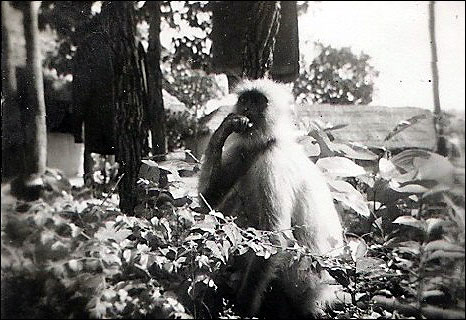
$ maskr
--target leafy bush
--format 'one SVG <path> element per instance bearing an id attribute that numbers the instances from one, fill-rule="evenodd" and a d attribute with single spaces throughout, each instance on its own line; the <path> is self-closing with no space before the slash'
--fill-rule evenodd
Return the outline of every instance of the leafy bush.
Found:
<path id="1" fill-rule="evenodd" d="M 86 189 L 66 192 L 59 198 L 26 203 L 2 198 L 2 280 L 5 286 L 2 293 L 2 313 L 3 317 L 126 318 L 208 317 L 235 318 L 229 298 L 237 285 L 238 277 L 229 266 L 247 252 L 266 258 L 284 249 L 297 261 L 318 269 L 326 268 L 342 287 L 341 297 L 349 304 L 333 308 L 327 316 L 331 318 L 346 318 L 455 317 L 464 315 L 464 183 L 464 172 L 451 164 L 449 160 L 432 152 L 420 150 L 407 150 L 392 157 L 375 153 L 364 146 L 332 139 L 327 130 L 315 126 L 301 141 L 309 155 L 326 174 L 333 196 L 340 208 L 343 220 L 356 219 L 354 226 L 347 223 L 346 242 L 341 255 L 333 259 L 312 255 L 294 242 L 286 248 L 276 245 L 274 238 L 281 233 L 239 228 L 233 219 L 215 211 L 205 212 L 200 209 L 196 188 L 199 163 L 185 158 L 173 158 L 160 162 L 144 160 L 139 174 L 138 191 L 139 204 L 135 209 L 136 217 L 124 216 L 117 208 L 117 196 L 102 192 L 103 199 L 90 198 Z"/>
<path id="2" fill-rule="evenodd" d="M 366 54 L 362 53 L 358 56 L 352 53 L 350 48 L 345 48 L 337 49 L 330 46 L 326 46 L 320 43 L 316 43 L 317 49 L 320 53 L 312 62 L 309 66 L 305 65 L 300 72 L 299 78 L 295 81 L 293 91 L 296 97 L 300 100 L 308 98 L 315 103 L 344 104 L 367 104 L 371 102 L 374 88 L 374 79 L 378 76 L 378 72 L 374 68 L 369 62 L 370 56 Z"/>
<path id="3" fill-rule="evenodd" d="M 387 152 L 378 156 L 364 147 L 335 140 L 319 126 L 314 125 L 308 136 L 301 139 L 306 149 L 326 175 L 334 198 L 344 209 L 343 220 L 349 222 L 348 217 L 357 213 L 357 235 L 347 232 L 348 247 L 353 248 L 350 259 L 343 259 L 338 278 L 352 298 L 353 307 L 340 313 L 337 317 L 355 317 L 361 315 L 361 301 L 366 306 L 369 301 L 375 306 L 370 317 L 394 316 L 393 312 L 409 315 L 432 317 L 462 317 L 465 285 L 464 270 L 464 174 L 464 167 L 455 167 L 450 160 L 433 152 L 424 150 L 410 149 L 391 157 Z M 419 120 L 413 118 L 402 122 L 387 135 L 386 141 Z M 364 163 L 367 170 L 348 159 Z M 347 229 L 352 227 L 346 223 Z M 360 228 L 361 222 L 365 228 Z"/>
<path id="4" fill-rule="evenodd" d="M 226 267 L 231 258 L 251 250 L 266 259 L 280 250 L 271 240 L 277 233 L 252 229 L 240 229 L 231 217 L 224 217 L 220 212 L 199 213 L 192 209 L 197 207 L 191 196 L 195 192 L 197 165 L 178 160 L 166 161 L 158 164 L 149 160 L 144 160 L 139 184 L 141 202 L 135 209 L 136 217 L 123 216 L 116 208 L 116 198 L 109 195 L 103 200 L 83 199 L 81 194 L 67 195 L 52 203 L 47 203 L 42 200 L 32 203 L 12 203 L 4 213 L 2 243 L 2 265 L 3 279 L 9 288 L 16 288 L 20 283 L 22 290 L 8 290 L 5 299 L 7 317 L 17 316 L 34 317 L 39 309 L 43 317 L 142 318 L 191 317 L 214 317 L 218 314 L 233 317 L 229 304 L 221 299 L 231 291 L 221 279 L 227 279 L 234 282 L 234 276 Z M 309 254 L 307 250 L 296 245 L 286 249 L 301 255 Z M 18 296 L 31 297 L 18 306 Z"/>
<path id="5" fill-rule="evenodd" d="M 181 112 L 174 112 L 166 111 L 166 131 L 168 143 L 168 149 L 171 151 L 184 147 L 186 147 L 186 139 L 190 138 L 194 138 L 197 134 L 201 134 L 205 133 L 208 129 L 204 126 L 200 125 L 197 118 L 187 111 Z"/>

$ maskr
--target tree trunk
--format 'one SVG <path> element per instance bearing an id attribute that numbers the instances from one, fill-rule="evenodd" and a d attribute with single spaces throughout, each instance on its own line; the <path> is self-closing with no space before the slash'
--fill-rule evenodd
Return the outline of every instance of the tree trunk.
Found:
<path id="1" fill-rule="evenodd" d="M 434 104 L 435 126 L 437 134 L 437 153 L 446 156 L 448 152 L 447 152 L 443 126 L 441 122 L 441 113 L 439 93 L 439 79 L 437 62 L 438 62 L 436 41 L 435 28 L 435 1 L 429 1 L 429 26 L 431 47 L 432 63 L 431 61 L 432 73 L 432 79 Z"/>
<path id="2" fill-rule="evenodd" d="M 42 68 L 42 63 L 38 25 L 38 13 L 40 5 L 40 1 L 29 1 L 24 6 L 24 28 L 26 47 L 26 71 L 27 93 L 27 101 L 26 110 L 22 110 L 24 119 L 24 123 L 25 143 L 26 147 L 25 152 L 25 175 L 30 175 L 35 174 L 40 175 L 45 173 L 46 163 L 47 142 L 46 121 L 46 113 L 44 95 Z"/>
<path id="3" fill-rule="evenodd" d="M 116 150 L 116 160 L 120 165 L 120 173 L 124 174 L 118 187 L 120 198 L 120 208 L 124 214 L 133 214 L 133 210 L 137 203 L 136 182 L 147 139 L 147 128 L 144 120 L 147 107 L 147 94 L 145 90 L 144 71 L 141 64 L 142 58 L 135 39 L 136 27 L 134 3 L 126 0 L 120 2 L 110 2 L 101 10 L 105 20 L 103 27 L 107 30 L 114 54 L 112 62 L 114 72 L 113 79 L 113 89 L 114 123 L 117 143 Z"/>
<path id="4" fill-rule="evenodd" d="M 150 27 L 149 32 L 149 44 L 147 56 L 148 64 L 147 74 L 148 82 L 148 116 L 152 134 L 152 151 L 154 155 L 164 155 L 167 151 L 167 143 L 165 129 L 165 113 L 162 92 L 162 75 L 160 67 L 160 57 L 161 53 L 160 36 L 160 24 L 161 20 L 160 1 L 149 1 L 146 3 L 149 13 L 149 23 Z"/>
<path id="5" fill-rule="evenodd" d="M 30 201 L 36 200 L 41 196 L 44 189 L 44 181 L 41 177 L 45 174 L 46 164 L 47 142 L 46 119 L 46 111 L 45 106 L 40 45 L 38 25 L 38 14 L 40 5 L 40 1 L 15 2 L 16 4 L 23 12 L 23 19 L 24 33 L 26 48 L 26 68 L 22 70 L 18 68 L 16 75 L 16 88 L 18 92 L 21 92 L 22 98 L 17 100 L 19 104 L 21 123 L 21 130 L 23 134 L 22 155 L 23 164 L 22 171 L 11 183 L 11 191 L 12 195 L 25 200 Z M 2 3 L 2 14 L 4 9 Z"/>
<path id="6" fill-rule="evenodd" d="M 275 44 L 275 38 L 279 28 L 280 20 L 280 1 L 255 1 L 248 18 L 248 26 L 246 34 L 243 55 L 243 67 L 242 78 L 257 79 L 268 76 L 271 67 L 273 62 L 273 52 Z"/>

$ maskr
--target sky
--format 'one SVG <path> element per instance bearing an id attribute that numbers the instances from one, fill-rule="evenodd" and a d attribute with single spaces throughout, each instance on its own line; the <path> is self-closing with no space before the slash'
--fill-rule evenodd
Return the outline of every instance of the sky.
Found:
<path id="1" fill-rule="evenodd" d="M 311 2 L 308 11 L 299 18 L 300 51 L 311 60 L 317 53 L 313 48 L 313 43 L 317 41 L 336 47 L 351 47 L 354 53 L 358 54 L 362 51 L 372 57 L 370 62 L 380 73 L 375 82 L 376 90 L 371 104 L 394 107 L 413 106 L 433 110 L 432 78 L 430 37 L 428 26 L 428 1 L 401 1 L 397 2 L 375 1 L 322 1 L 320 2 Z M 465 104 L 465 2 L 436 1 L 436 29 L 441 109 L 464 112 Z"/>

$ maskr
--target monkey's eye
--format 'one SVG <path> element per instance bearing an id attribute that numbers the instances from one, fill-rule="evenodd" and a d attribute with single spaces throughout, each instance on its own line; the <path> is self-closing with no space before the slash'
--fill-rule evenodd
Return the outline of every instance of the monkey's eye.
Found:
<path id="1" fill-rule="evenodd" d="M 258 104 L 262 105 L 267 106 L 269 101 L 268 100 L 265 96 L 260 96 L 258 100 L 259 100 L 258 103 Z"/>

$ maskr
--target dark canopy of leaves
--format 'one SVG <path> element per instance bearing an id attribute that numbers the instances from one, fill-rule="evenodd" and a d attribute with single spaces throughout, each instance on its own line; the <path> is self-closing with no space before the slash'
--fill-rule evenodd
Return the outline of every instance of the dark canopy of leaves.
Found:
<path id="1" fill-rule="evenodd" d="M 39 27 L 43 30 L 48 26 L 57 31 L 57 37 L 56 41 L 59 43 L 57 52 L 56 52 L 44 58 L 44 65 L 51 69 L 56 69 L 58 74 L 68 74 L 72 73 L 72 59 L 76 50 L 79 40 L 84 38 L 89 30 L 93 30 L 94 19 L 95 15 L 91 12 L 94 1 L 43 1 L 41 5 L 39 20 Z"/>
<path id="2" fill-rule="evenodd" d="M 370 56 L 362 52 L 358 57 L 348 48 L 338 49 L 318 43 L 316 45 L 320 53 L 308 67 L 304 67 L 294 85 L 293 92 L 298 99 L 302 99 L 306 97 L 314 103 L 345 104 L 367 104 L 371 102 L 374 88 L 374 79 L 378 76 L 378 72 L 369 64 Z"/>
<path id="3" fill-rule="evenodd" d="M 192 69 L 202 69 L 208 71 L 211 62 L 210 45 L 207 44 L 211 30 L 211 25 L 210 21 L 211 11 L 208 1 L 179 1 L 176 5 L 169 1 L 161 1 L 161 8 L 162 19 L 170 28 L 179 31 L 181 24 L 199 32 L 187 34 L 174 34 L 173 41 L 175 52 L 163 56 L 164 60 L 170 59 L 172 64 L 183 64 L 188 63 Z M 52 69 L 57 69 L 58 74 L 72 73 L 72 59 L 80 40 L 93 30 L 97 21 L 98 14 L 92 11 L 92 6 L 97 1 L 43 1 L 41 6 L 40 19 L 40 28 L 45 29 L 47 25 L 57 32 L 58 51 L 45 59 L 45 65 Z M 145 6 L 137 5 L 136 18 L 138 22 L 145 21 L 150 13 Z"/>

